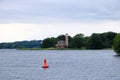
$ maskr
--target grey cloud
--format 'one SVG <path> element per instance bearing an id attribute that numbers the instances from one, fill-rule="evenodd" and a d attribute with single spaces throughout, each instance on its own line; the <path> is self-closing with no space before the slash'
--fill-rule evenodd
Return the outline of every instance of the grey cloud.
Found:
<path id="1" fill-rule="evenodd" d="M 29 0 L 31 1 L 23 0 L 5 0 L 1 2 L 0 11 L 1 12 L 0 15 L 1 19 L 0 21 L 4 20 L 10 22 L 34 22 L 48 22 L 46 21 L 51 22 L 53 19 L 53 23 L 55 21 L 65 21 L 74 20 L 72 21 L 87 20 L 120 20 L 120 14 L 119 16 L 120 10 L 120 4 L 119 6 L 120 1 L 118 0 L 84 0 L 41 0 Z"/>

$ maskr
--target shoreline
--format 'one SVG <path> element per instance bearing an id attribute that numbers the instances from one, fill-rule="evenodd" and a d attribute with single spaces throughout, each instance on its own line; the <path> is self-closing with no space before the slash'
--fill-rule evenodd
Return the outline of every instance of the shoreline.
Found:
<path id="1" fill-rule="evenodd" d="M 16 48 L 16 50 L 113 50 L 113 48 L 109 48 L 101 49 L 92 49 L 80 48 L 66 48 L 62 49 L 50 48 Z"/>

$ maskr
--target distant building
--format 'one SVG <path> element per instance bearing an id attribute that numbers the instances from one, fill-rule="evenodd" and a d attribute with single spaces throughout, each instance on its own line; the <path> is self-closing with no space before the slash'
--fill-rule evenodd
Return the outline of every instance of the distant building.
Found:
<path id="1" fill-rule="evenodd" d="M 65 49 L 63 48 L 68 47 L 68 34 L 66 33 L 65 37 L 65 41 L 61 40 L 58 41 L 56 45 L 56 48 L 59 49 Z"/>
<path id="2" fill-rule="evenodd" d="M 60 40 L 60 41 L 57 42 L 56 47 L 58 49 L 64 49 L 66 45 L 65 46 L 65 41 Z"/>

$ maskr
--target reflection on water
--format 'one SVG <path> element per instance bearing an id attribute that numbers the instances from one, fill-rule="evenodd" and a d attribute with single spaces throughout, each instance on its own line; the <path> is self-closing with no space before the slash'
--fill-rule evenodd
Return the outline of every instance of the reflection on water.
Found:
<path id="1" fill-rule="evenodd" d="M 120 57 L 115 57 L 114 55 L 116 54 L 111 50 L 42 50 L 44 51 L 38 50 L 37 51 L 31 50 L 12 50 L 6 49 L 8 50 L 1 49 L 0 52 L 0 80 L 120 80 Z M 46 69 L 43 69 L 42 67 L 44 58 L 46 58 L 48 63 L 50 67 Z"/>

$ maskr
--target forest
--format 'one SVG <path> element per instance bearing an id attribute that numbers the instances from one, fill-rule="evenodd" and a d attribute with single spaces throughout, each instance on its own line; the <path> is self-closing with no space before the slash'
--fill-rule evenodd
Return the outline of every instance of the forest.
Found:
<path id="1" fill-rule="evenodd" d="M 79 49 L 83 48 L 88 49 L 101 49 L 108 48 L 112 48 L 113 46 L 114 39 L 117 34 L 118 33 L 112 32 L 105 32 L 103 33 L 94 33 L 90 36 L 83 36 L 85 35 L 81 33 L 77 34 L 74 36 L 73 37 L 69 36 L 69 48 L 74 48 Z M 42 46 L 40 47 L 45 48 L 55 47 L 55 45 L 57 42 L 57 41 L 61 40 L 65 40 L 65 35 L 59 35 L 59 36 L 55 38 L 56 37 L 53 37 L 49 38 L 49 37 L 43 40 L 42 45 Z"/>
<path id="2" fill-rule="evenodd" d="M 19 41 L 13 42 L 9 43 L 11 42 L 7 43 L 0 43 L 0 49 L 10 49 L 23 48 L 41 48 L 41 42 L 43 41 L 39 40 L 34 40 L 30 41 Z"/>
<path id="3" fill-rule="evenodd" d="M 69 34 L 69 47 L 67 47 L 71 49 L 74 48 L 79 49 L 83 48 L 88 49 L 99 49 L 112 48 L 113 46 L 114 39 L 117 34 L 118 33 L 112 32 L 105 32 L 103 33 L 92 33 L 92 35 L 90 36 L 83 36 L 85 35 L 81 33 L 74 35 L 76 36 L 71 37 Z M 38 40 L 26 41 L 19 41 L 8 43 L 0 43 L 0 49 L 8 49 L 23 48 L 54 48 L 56 43 L 57 43 L 57 41 L 61 40 L 65 40 L 65 36 L 66 35 L 62 34 L 56 37 L 49 37 L 42 40 Z"/>

